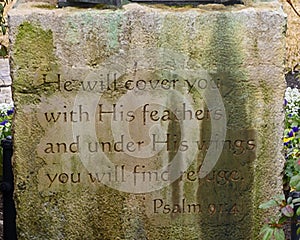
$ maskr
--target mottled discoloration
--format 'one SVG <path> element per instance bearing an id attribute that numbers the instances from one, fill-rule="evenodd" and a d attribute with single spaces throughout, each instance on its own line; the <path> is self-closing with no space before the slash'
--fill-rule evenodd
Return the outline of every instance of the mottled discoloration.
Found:
<path id="1" fill-rule="evenodd" d="M 281 191 L 281 173 L 283 165 L 283 157 L 281 153 L 281 140 L 283 125 L 282 101 L 285 87 L 283 73 L 285 17 L 277 3 L 264 3 L 251 6 L 221 6 L 211 5 L 195 8 L 149 7 L 136 4 L 129 4 L 118 10 L 77 9 L 71 8 L 52 10 L 19 6 L 10 13 L 11 62 L 16 110 L 14 144 L 14 166 L 16 185 L 17 226 L 19 239 L 204 239 L 258 239 L 259 228 L 265 218 L 258 209 L 258 205 L 266 198 Z M 183 167 L 191 154 L 184 154 L 185 146 L 174 145 L 175 152 L 162 150 L 155 156 L 144 159 L 121 152 L 120 148 L 137 149 L 137 142 L 142 140 L 146 143 L 151 140 L 150 128 L 141 115 L 131 124 L 132 114 L 142 113 L 144 103 L 128 115 L 124 106 L 119 106 L 118 114 L 124 109 L 123 120 L 101 120 L 93 125 L 96 129 L 97 141 L 119 141 L 113 149 L 103 148 L 108 158 L 118 166 L 115 170 L 119 175 L 102 175 L 103 178 L 119 179 L 109 188 L 96 180 L 91 154 L 84 156 L 85 163 L 81 161 L 78 153 L 91 139 L 76 134 L 76 127 L 87 131 L 89 125 L 80 125 L 80 121 L 90 122 L 92 106 L 98 104 L 85 89 L 95 86 L 105 105 L 100 106 L 107 111 L 113 109 L 112 104 L 127 103 L 122 97 L 133 92 L 138 93 L 129 102 L 133 106 L 143 92 L 140 87 L 159 88 L 153 95 L 171 109 L 179 97 L 165 88 L 173 88 L 181 94 L 186 94 L 194 109 L 208 110 L 201 93 L 186 82 L 210 76 L 203 84 L 210 84 L 211 79 L 219 89 L 226 111 L 227 131 L 223 150 L 219 161 L 205 179 L 198 179 L 198 173 L 206 153 L 205 147 L 199 145 L 194 162 L 170 186 L 148 193 L 126 193 L 115 190 L 122 186 L 122 163 L 131 174 L 135 168 L 142 177 L 143 163 L 152 170 L 164 163 L 169 163 L 182 150 L 182 160 L 177 167 Z M 180 127 L 189 120 L 160 122 L 167 133 L 172 133 L 172 143 L 182 138 L 188 140 L 198 136 L 201 141 L 209 142 L 212 129 L 210 121 L 206 119 L 199 121 L 198 132 L 191 130 L 188 135 Z M 129 124 L 133 144 L 121 143 L 123 132 L 118 128 Z M 50 121 L 50 112 L 62 115 L 56 122 Z M 82 112 L 81 118 L 72 117 L 71 111 Z M 83 104 L 84 95 L 92 98 Z M 157 103 L 152 109 L 163 109 Z M 150 121 L 150 106 L 146 120 Z M 98 159 L 100 167 L 105 157 Z M 224 117 L 226 113 L 222 112 L 216 115 Z M 89 151 L 96 151 L 95 144 Z M 114 128 L 106 127 L 114 123 Z M 157 176 L 153 172 L 152 181 Z M 190 116 L 187 110 L 185 118 Z M 208 118 L 215 116 L 211 112 Z M 200 70 L 199 75 L 192 76 Z M 140 85 L 134 85 L 140 80 Z M 155 133 L 155 126 L 151 130 Z"/>

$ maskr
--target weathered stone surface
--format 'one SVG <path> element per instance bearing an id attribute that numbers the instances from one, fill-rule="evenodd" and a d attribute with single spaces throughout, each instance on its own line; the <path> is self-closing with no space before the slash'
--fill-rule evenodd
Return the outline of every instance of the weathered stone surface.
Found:
<path id="1" fill-rule="evenodd" d="M 262 2 L 260 3 L 269 2 L 278 2 L 273 0 L 131 0 L 133 1 L 127 0 L 18 0 L 16 3 L 17 5 L 27 3 L 42 3 L 47 5 L 51 8 L 58 6 L 59 7 L 73 6 L 83 7 L 87 7 L 87 4 L 94 4 L 99 5 L 94 7 L 106 8 L 110 8 L 113 6 L 119 7 L 127 4 L 130 2 L 135 2 L 147 4 L 151 5 L 155 5 L 159 4 L 173 6 L 189 6 L 194 5 L 193 6 L 209 4 L 215 4 L 223 6 L 224 5 L 230 5 L 241 4 L 247 6 L 251 6 L 255 3 Z"/>
<path id="2" fill-rule="evenodd" d="M 0 103 L 10 103 L 12 102 L 11 85 L 11 81 L 9 65 L 8 59 L 0 59 Z"/>
<path id="3" fill-rule="evenodd" d="M 26 5 L 10 12 L 11 63 L 16 111 L 14 143 L 14 166 L 16 186 L 17 223 L 19 239 L 233 239 L 258 239 L 259 228 L 265 218 L 257 207 L 266 197 L 281 192 L 281 173 L 283 165 L 281 146 L 283 115 L 282 106 L 285 83 L 283 73 L 285 17 L 278 3 L 266 3 L 249 7 L 239 6 L 229 7 L 210 5 L 197 8 L 159 8 L 129 4 L 118 10 L 72 9 L 45 10 Z"/>
<path id="4" fill-rule="evenodd" d="M 12 100 L 11 87 L 1 87 L 0 90 L 0 103 L 12 103 Z"/>
<path id="5" fill-rule="evenodd" d="M 7 59 L 0 59 L 0 70 L 1 68 L 0 75 L 0 86 L 6 85 L 4 86 L 9 86 L 11 85 L 11 81 L 9 65 L 9 60 Z"/>

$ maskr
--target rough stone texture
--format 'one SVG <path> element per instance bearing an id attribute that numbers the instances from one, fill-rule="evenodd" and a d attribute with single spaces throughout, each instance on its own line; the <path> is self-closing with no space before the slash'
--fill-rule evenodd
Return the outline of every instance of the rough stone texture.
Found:
<path id="1" fill-rule="evenodd" d="M 285 84 L 283 72 L 285 17 L 278 3 L 260 3 L 250 7 L 209 5 L 197 8 L 184 8 L 152 7 L 130 4 L 118 10 L 75 9 L 71 8 L 52 10 L 41 9 L 27 4 L 11 11 L 10 16 L 11 63 L 16 114 L 14 128 L 14 167 L 15 175 L 18 239 L 229 239 L 259 239 L 259 229 L 265 218 L 258 206 L 263 200 L 281 191 L 281 173 L 284 161 L 281 151 L 281 141 L 283 130 L 283 99 Z M 140 151 L 137 145 L 120 143 L 128 140 L 124 130 L 127 125 L 134 144 L 141 140 L 154 145 L 153 137 L 170 140 L 170 144 L 149 157 L 152 152 Z M 221 122 L 227 120 L 226 135 L 221 147 L 211 139 L 210 146 L 216 147 L 212 154 L 221 149 L 222 154 L 211 170 L 204 159 L 209 150 L 203 149 L 213 135 L 221 137 L 223 130 Z M 172 171 L 184 169 L 179 178 L 170 180 L 173 176 L 168 168 L 167 177 L 160 172 L 161 179 L 154 183 L 155 169 L 177 158 L 181 159 Z M 92 141 L 94 133 L 98 142 L 115 142 L 114 149 L 103 148 L 104 154 L 94 154 L 96 145 L 91 144 L 88 153 L 84 147 Z M 157 121 L 157 114 L 152 115 L 152 121 L 139 115 L 146 109 L 145 103 L 149 103 L 147 113 L 172 109 L 172 114 Z M 199 113 L 200 121 L 189 121 L 190 111 L 184 117 L 174 111 L 174 106 L 179 109 L 202 109 Z M 99 116 L 100 109 L 113 112 L 113 104 L 117 104 L 116 117 Z M 156 88 L 156 79 L 160 84 L 156 91 L 137 90 L 145 85 L 135 85 L 142 78 L 148 88 Z M 100 170 L 107 167 L 106 157 L 118 167 L 105 174 Z M 202 80 L 203 85 L 189 90 L 189 83 Z M 100 84 L 100 90 L 88 91 L 88 84 Z M 95 178 L 97 170 L 103 175 L 99 182 Z M 51 122 L 51 113 L 62 118 Z M 153 178 L 146 182 L 146 171 L 151 173 Z M 210 169 L 205 178 L 201 174 L 203 169 Z M 122 175 L 122 166 L 129 171 L 128 175 Z M 169 120 L 175 115 L 181 120 Z M 92 115 L 99 121 L 91 122 Z M 194 138 L 204 145 L 195 144 Z M 109 78 L 111 85 L 105 85 Z M 188 159 L 195 160 L 187 164 Z"/>
<path id="2" fill-rule="evenodd" d="M 0 103 L 10 103 L 12 102 L 11 85 L 11 81 L 9 65 L 8 61 L 10 60 L 6 59 L 0 59 Z"/>
<path id="3" fill-rule="evenodd" d="M 137 1 L 119 0 L 121 1 L 118 1 L 121 6 L 124 5 L 128 4 L 130 2 L 142 2 L 148 4 L 156 5 L 162 2 L 166 3 L 170 5 L 177 5 L 178 7 L 178 1 L 180 5 L 184 4 L 183 5 L 191 6 L 191 4 L 195 5 L 199 4 L 201 7 L 209 2 L 213 4 L 215 3 L 219 5 L 233 5 L 239 3 L 237 4 L 242 4 L 248 6 L 252 6 L 254 2 L 255 3 L 262 2 L 273 2 L 273 0 L 247 0 L 229 1 L 201 0 L 193 0 L 187 1 L 177 0 L 179 1 L 173 0 L 157 0 L 149 1 L 145 0 Z M 59 0 L 15 0 L 17 7 L 19 4 L 30 3 L 42 3 L 48 5 L 49 8 L 53 7 L 58 6 L 58 4 Z M 80 1 L 76 0 L 69 0 L 65 1 L 80 6 L 85 3 L 99 3 L 98 7 L 103 8 L 101 7 L 107 8 L 104 3 L 108 3 L 115 4 L 117 3 L 115 1 L 93 0 L 84 0 Z M 62 6 L 66 6 L 64 5 L 59 5 Z M 60 1 L 60 2 L 64 2 L 64 1 Z M 186 2 L 185 4 L 182 2 Z"/>

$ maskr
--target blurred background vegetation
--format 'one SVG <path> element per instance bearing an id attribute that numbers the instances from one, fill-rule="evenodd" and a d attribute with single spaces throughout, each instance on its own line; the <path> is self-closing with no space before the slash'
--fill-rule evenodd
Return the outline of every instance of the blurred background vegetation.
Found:
<path id="1" fill-rule="evenodd" d="M 13 3 L 13 1 L 11 0 L 0 0 L 0 57 L 8 57 L 8 53 L 9 43 L 8 37 L 7 20 L 7 13 L 8 11 L 11 7 Z"/>
<path id="2" fill-rule="evenodd" d="M 296 11 L 300 12 L 300 1 L 298 0 L 290 0 L 292 1 L 284 0 L 280 0 L 283 5 L 283 9 L 286 14 L 287 14 L 287 21 L 286 42 L 286 64 L 285 62 L 286 68 L 286 72 L 290 71 L 291 70 L 300 63 L 300 18 L 291 6 L 291 4 L 293 5 L 296 10 Z"/>

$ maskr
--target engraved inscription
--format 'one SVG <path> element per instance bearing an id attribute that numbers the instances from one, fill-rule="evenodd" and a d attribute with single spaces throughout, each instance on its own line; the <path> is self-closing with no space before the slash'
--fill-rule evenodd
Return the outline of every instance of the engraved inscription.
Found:
<path id="1" fill-rule="evenodd" d="M 38 154 L 46 163 L 45 167 L 39 171 L 40 191 L 59 191 L 64 185 L 68 188 L 85 187 L 110 187 L 127 191 L 142 189 L 144 212 L 154 225 L 159 224 L 155 219 L 159 218 L 162 225 L 179 217 L 186 225 L 199 220 L 213 225 L 228 219 L 233 222 L 239 222 L 246 213 L 247 206 L 243 204 L 244 195 L 251 187 L 252 181 L 250 168 L 256 156 L 257 143 L 255 129 L 224 129 L 228 132 L 223 137 L 219 127 L 226 121 L 226 109 L 218 103 L 211 105 L 210 94 L 215 91 L 222 97 L 233 91 L 232 86 L 218 78 L 214 79 L 195 74 L 183 76 L 179 74 L 171 74 L 164 76 L 152 71 L 121 74 L 117 72 L 73 73 L 70 69 L 70 74 L 58 73 L 56 79 L 51 78 L 46 74 L 41 75 L 44 83 L 55 87 L 63 98 L 59 104 L 55 101 L 42 103 L 37 114 L 41 126 L 46 130 L 46 134 L 39 144 Z M 219 152 L 214 167 L 202 178 L 201 172 L 208 155 L 214 156 L 214 152 Z M 64 131 L 68 134 L 62 135 L 50 131 L 55 128 L 59 132 Z M 215 193 L 215 200 L 210 194 Z"/>

